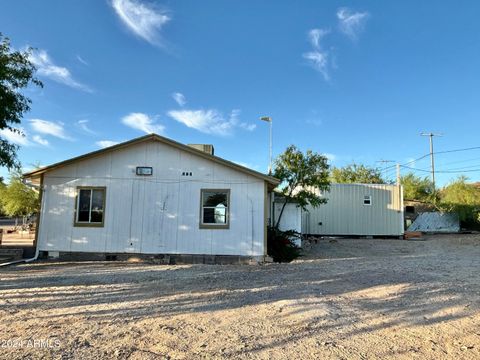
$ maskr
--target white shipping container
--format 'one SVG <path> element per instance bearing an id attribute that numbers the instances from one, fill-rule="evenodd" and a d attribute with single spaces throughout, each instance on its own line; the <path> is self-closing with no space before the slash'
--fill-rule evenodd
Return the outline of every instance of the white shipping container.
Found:
<path id="1" fill-rule="evenodd" d="M 327 203 L 316 208 L 308 207 L 308 211 L 304 211 L 302 215 L 302 233 L 313 235 L 352 236 L 402 236 L 404 231 L 403 191 L 402 186 L 381 184 L 332 184 L 329 192 L 322 193 L 317 190 L 317 194 L 328 199 Z"/>

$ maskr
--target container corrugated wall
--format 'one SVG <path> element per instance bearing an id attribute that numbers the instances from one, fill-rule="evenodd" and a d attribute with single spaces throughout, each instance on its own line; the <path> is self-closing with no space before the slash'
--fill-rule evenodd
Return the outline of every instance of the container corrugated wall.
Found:
<path id="1" fill-rule="evenodd" d="M 329 192 L 323 194 L 316 192 L 327 199 L 328 203 L 316 208 L 309 207 L 308 211 L 303 213 L 302 230 L 303 234 L 328 235 L 387 236 L 401 236 L 404 232 L 403 195 L 401 186 L 377 184 L 332 184 Z M 364 204 L 365 197 L 371 197 L 371 205 Z"/>

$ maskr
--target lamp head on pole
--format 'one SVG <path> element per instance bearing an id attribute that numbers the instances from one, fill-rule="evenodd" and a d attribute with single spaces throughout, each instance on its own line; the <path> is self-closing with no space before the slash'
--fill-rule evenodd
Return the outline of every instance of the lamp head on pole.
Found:
<path id="1" fill-rule="evenodd" d="M 268 122 L 272 122 L 272 118 L 268 116 L 264 116 L 259 118 L 261 119 L 260 120 Z"/>

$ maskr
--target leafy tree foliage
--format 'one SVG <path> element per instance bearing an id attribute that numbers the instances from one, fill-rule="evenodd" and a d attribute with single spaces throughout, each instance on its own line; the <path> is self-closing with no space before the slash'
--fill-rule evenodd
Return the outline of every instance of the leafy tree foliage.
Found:
<path id="1" fill-rule="evenodd" d="M 401 177 L 401 184 L 404 190 L 404 199 L 409 200 L 413 200 L 427 202 L 432 202 L 434 194 L 433 189 L 433 185 L 429 178 L 427 177 L 422 178 L 412 173 L 408 173 L 408 174 Z"/>
<path id="2" fill-rule="evenodd" d="M 381 170 L 377 168 L 368 167 L 368 166 L 360 164 L 353 163 L 342 168 L 333 168 L 331 174 L 331 179 L 332 183 L 352 183 L 375 184 L 382 184 L 386 183 L 381 174 Z"/>
<path id="3" fill-rule="evenodd" d="M 473 184 L 469 184 L 466 177 L 462 176 L 449 184 L 440 191 L 440 208 L 445 211 L 457 213 L 461 221 L 468 224 L 478 223 L 480 220 L 480 188 Z"/>
<path id="4" fill-rule="evenodd" d="M 0 177 L 0 216 L 4 216 L 5 215 L 3 211 L 2 200 L 3 199 L 2 195 L 4 190 L 5 190 L 6 186 L 3 180 L 3 177 Z"/>
<path id="5" fill-rule="evenodd" d="M 267 240 L 267 253 L 272 257 L 274 262 L 290 262 L 301 255 L 301 248 L 294 243 L 292 239 L 301 238 L 301 234 L 299 234 L 292 230 L 286 231 L 281 231 L 274 227 L 268 227 Z"/>
<path id="6" fill-rule="evenodd" d="M 24 51 L 13 51 L 10 46 L 10 40 L 0 33 L 0 129 L 7 129 L 14 132 L 22 133 L 14 126 L 20 124 L 24 113 L 30 110 L 31 100 L 21 93 L 21 90 L 25 88 L 31 83 L 38 86 L 43 86 L 41 82 L 33 76 L 36 69 L 29 59 L 31 49 Z M 5 166 L 10 169 L 20 166 L 16 154 L 18 146 L 0 137 L 0 166 Z"/>
<path id="7" fill-rule="evenodd" d="M 276 224 L 274 228 L 278 228 L 280 221 L 287 203 L 294 201 L 298 204 L 298 206 L 305 210 L 308 204 L 316 208 L 328 200 L 322 198 L 312 191 L 312 189 L 317 189 L 321 191 L 329 190 L 330 183 L 329 178 L 329 167 L 327 158 L 320 154 L 307 150 L 305 154 L 300 151 L 296 146 L 290 145 L 276 160 L 274 166 L 274 176 L 282 181 L 280 190 L 286 201 L 283 205 Z"/>
<path id="8" fill-rule="evenodd" d="M 37 192 L 23 183 L 20 173 L 13 173 L 10 182 L 7 186 L 0 187 L 0 196 L 2 209 L 5 214 L 12 217 L 24 217 L 38 212 L 40 207 L 39 197 Z"/>

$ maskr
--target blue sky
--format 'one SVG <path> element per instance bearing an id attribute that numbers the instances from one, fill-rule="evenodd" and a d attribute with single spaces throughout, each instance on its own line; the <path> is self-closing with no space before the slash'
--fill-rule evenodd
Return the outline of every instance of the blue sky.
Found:
<path id="1" fill-rule="evenodd" d="M 380 167 L 382 159 L 404 163 L 428 153 L 428 139 L 418 135 L 424 130 L 445 134 L 435 139 L 436 151 L 479 146 L 480 79 L 480 4 L 475 1 L 361 1 L 180 1 L 101 0 L 49 1 L 6 0 L 2 2 L 0 14 L 1 32 L 10 37 L 15 48 L 37 47 L 32 59 L 39 69 L 38 77 L 44 82 L 44 88 L 26 90 L 34 104 L 21 125 L 27 137 L 15 140 L 21 144 L 20 159 L 26 169 L 36 162 L 46 165 L 94 150 L 106 145 L 155 132 L 184 143 L 213 143 L 218 156 L 264 171 L 268 165 L 268 124 L 257 119 L 266 114 L 273 118 L 274 155 L 283 151 L 289 144 L 327 154 L 338 167 L 354 161 Z M 480 179 L 480 162 L 480 149 L 437 155 L 437 170 L 442 171 L 466 171 L 472 181 Z M 442 185 L 459 174 L 438 172 L 437 178 Z M 409 165 L 420 169 L 428 169 L 429 162 L 427 158 Z M 0 175 L 7 175 L 6 169 L 0 169 Z M 418 169 L 417 174 L 428 175 Z"/>

